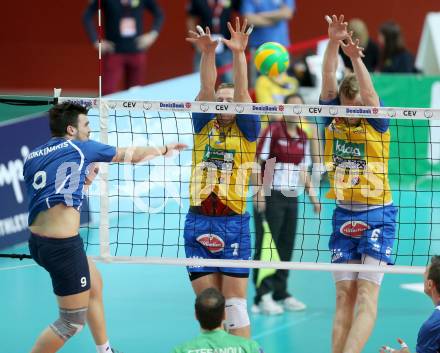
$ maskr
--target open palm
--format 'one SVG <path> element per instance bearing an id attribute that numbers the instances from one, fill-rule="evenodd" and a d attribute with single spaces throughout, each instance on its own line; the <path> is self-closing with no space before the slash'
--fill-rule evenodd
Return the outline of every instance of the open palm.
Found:
<path id="1" fill-rule="evenodd" d="M 244 51 L 246 48 L 248 42 L 249 36 L 252 30 L 252 26 L 246 31 L 247 23 L 246 18 L 241 26 L 240 23 L 240 19 L 236 16 L 235 26 L 235 30 L 230 22 L 227 23 L 228 27 L 231 34 L 231 40 L 223 39 L 223 41 L 228 48 L 232 51 Z"/>
<path id="2" fill-rule="evenodd" d="M 195 45 L 198 50 L 205 53 L 210 52 L 214 52 L 218 44 L 218 41 L 212 39 L 209 27 L 206 27 L 205 31 L 199 26 L 197 26 L 197 32 L 191 30 L 188 32 L 189 36 L 185 40 Z"/>
<path id="3" fill-rule="evenodd" d="M 328 31 L 329 38 L 332 40 L 343 40 L 349 37 L 349 34 L 347 30 L 348 23 L 344 21 L 344 15 L 340 15 L 339 20 L 336 15 L 331 16 L 333 17 L 326 16 L 326 19 L 329 24 Z"/>
<path id="4" fill-rule="evenodd" d="M 351 59 L 361 58 L 365 56 L 363 52 L 364 48 L 360 47 L 359 44 L 359 39 L 356 39 L 354 43 L 351 37 L 349 37 L 347 43 L 347 44 L 340 40 L 340 44 L 344 53 Z"/>

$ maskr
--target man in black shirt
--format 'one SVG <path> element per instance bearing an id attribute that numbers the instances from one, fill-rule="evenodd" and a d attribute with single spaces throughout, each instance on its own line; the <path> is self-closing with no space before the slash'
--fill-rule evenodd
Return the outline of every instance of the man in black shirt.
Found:
<path id="1" fill-rule="evenodd" d="M 240 6 L 240 0 L 189 0 L 187 7 L 187 31 L 191 30 L 196 32 L 196 26 L 199 25 L 204 29 L 208 26 L 211 30 L 211 36 L 215 39 L 219 39 L 223 38 L 230 39 L 230 34 L 226 23 L 231 20 L 234 11 L 238 13 Z M 229 49 L 221 42 L 220 42 L 216 50 L 216 64 L 218 68 L 232 63 L 232 55 Z M 232 83 L 232 66 L 227 72 L 221 73 L 221 81 L 225 83 Z M 194 70 L 199 72 L 201 54 L 195 47 L 194 66 Z"/>
<path id="2" fill-rule="evenodd" d="M 163 22 L 163 12 L 154 0 L 102 0 L 102 6 L 105 28 L 104 39 L 102 40 L 103 68 L 102 76 L 103 82 L 102 91 L 104 95 L 117 91 L 120 80 L 126 75 L 125 89 L 142 84 L 145 78 L 146 60 L 145 53 L 157 38 Z M 93 18 L 98 9 L 98 0 L 91 0 L 83 16 L 83 23 L 90 39 L 98 47 L 98 37 Z M 144 33 L 143 21 L 144 10 L 149 11 L 154 16 L 151 31 Z"/>

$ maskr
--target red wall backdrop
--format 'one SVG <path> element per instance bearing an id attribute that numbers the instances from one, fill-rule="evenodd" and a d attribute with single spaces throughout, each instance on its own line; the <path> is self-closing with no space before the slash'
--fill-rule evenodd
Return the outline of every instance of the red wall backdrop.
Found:
<path id="1" fill-rule="evenodd" d="M 1 91 L 24 90 L 47 90 L 57 86 L 68 90 L 78 90 L 97 91 L 97 54 L 88 41 L 81 22 L 81 17 L 88 0 L 58 1 L 41 0 L 37 1 L 3 1 L 0 28 L 1 47 L 0 64 L 0 87 Z M 367 0 L 363 1 L 341 0 L 297 0 L 297 9 L 291 24 L 292 41 L 297 42 L 326 34 L 326 24 L 323 18 L 325 14 L 344 13 L 347 18 L 356 17 L 364 19 L 367 23 L 373 38 L 377 38 L 377 30 L 381 23 L 387 20 L 394 20 L 401 24 L 408 46 L 412 52 L 416 53 L 425 16 L 429 11 L 440 11 L 440 0 Z M 162 80 L 191 72 L 192 48 L 184 41 L 185 33 L 185 5 L 188 0 L 158 0 L 165 13 L 165 21 L 164 28 L 158 40 L 149 53 L 148 62 L 148 76 L 144 79 L 146 83 Z"/>

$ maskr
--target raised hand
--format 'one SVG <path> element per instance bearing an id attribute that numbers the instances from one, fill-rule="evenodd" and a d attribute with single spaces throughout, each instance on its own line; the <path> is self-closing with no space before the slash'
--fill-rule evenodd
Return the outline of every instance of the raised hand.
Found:
<path id="1" fill-rule="evenodd" d="M 344 53 L 351 59 L 363 58 L 365 56 L 363 52 L 364 48 L 359 46 L 359 39 L 356 39 L 353 43 L 353 40 L 351 36 L 346 40 L 347 44 L 345 43 L 341 40 L 339 42 L 341 46 Z"/>
<path id="2" fill-rule="evenodd" d="M 189 36 L 185 40 L 195 45 L 198 50 L 203 53 L 214 52 L 218 44 L 218 41 L 212 39 L 209 27 L 204 30 L 200 25 L 196 27 L 197 32 L 190 30 L 189 32 Z"/>
<path id="3" fill-rule="evenodd" d="M 247 45 L 249 36 L 253 29 L 253 25 L 246 29 L 247 25 L 247 19 L 243 20 L 243 25 L 240 25 L 240 19 L 236 16 L 235 26 L 235 30 L 230 22 L 228 22 L 228 28 L 231 34 L 231 40 L 223 39 L 224 44 L 232 51 L 240 52 L 245 50 Z"/>
<path id="4" fill-rule="evenodd" d="M 350 37 L 350 35 L 347 30 L 348 23 L 344 21 L 344 15 L 340 15 L 339 20 L 335 14 L 331 17 L 327 15 L 325 18 L 329 25 L 328 29 L 328 33 L 330 40 L 338 40 L 336 41 L 348 39 L 346 38 Z"/>

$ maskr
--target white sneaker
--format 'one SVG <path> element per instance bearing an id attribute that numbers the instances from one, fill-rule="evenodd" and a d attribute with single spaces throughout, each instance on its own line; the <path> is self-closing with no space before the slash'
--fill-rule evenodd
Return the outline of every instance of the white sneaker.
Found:
<path id="1" fill-rule="evenodd" d="M 261 312 L 262 313 L 268 315 L 279 315 L 283 313 L 284 311 L 283 307 L 275 302 L 272 297 L 272 296 L 273 295 L 270 293 L 263 295 L 259 304 L 259 308 Z"/>
<path id="2" fill-rule="evenodd" d="M 305 310 L 307 306 L 302 302 L 295 298 L 291 296 L 285 299 L 278 302 L 279 303 L 280 303 L 285 310 L 290 311 L 300 311 Z"/>
<path id="3" fill-rule="evenodd" d="M 261 311 L 258 305 L 254 304 L 253 304 L 251 308 L 251 313 L 254 314 L 260 314 L 261 312 Z"/>

